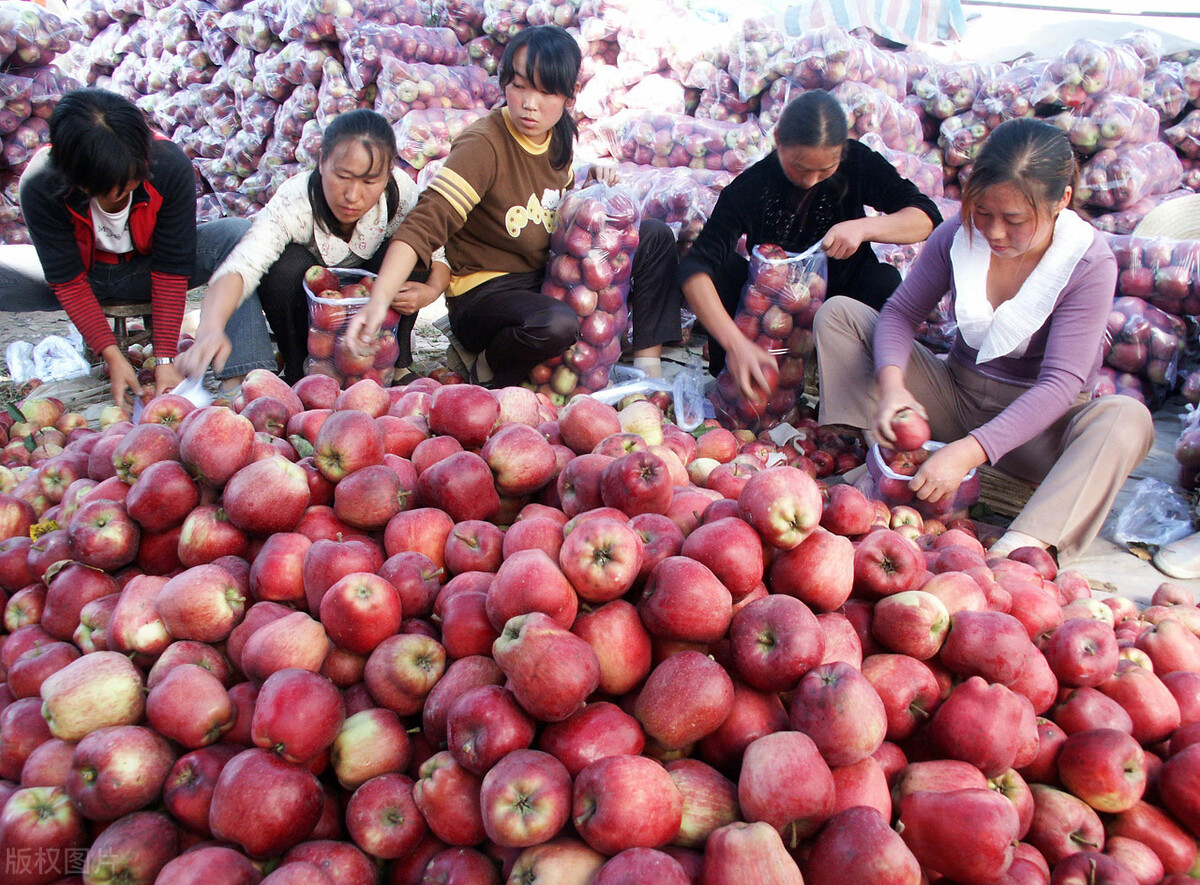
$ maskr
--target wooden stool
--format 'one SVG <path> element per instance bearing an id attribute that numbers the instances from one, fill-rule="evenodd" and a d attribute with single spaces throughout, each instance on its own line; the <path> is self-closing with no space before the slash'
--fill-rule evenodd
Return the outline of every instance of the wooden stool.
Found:
<path id="1" fill-rule="evenodd" d="M 152 333 L 152 305 L 148 302 L 130 302 L 128 303 L 101 303 L 103 314 L 113 320 L 113 329 L 118 345 L 123 352 L 128 350 L 129 345 L 149 341 Z M 129 333 L 125 321 L 131 317 L 142 317 L 145 329 Z"/>

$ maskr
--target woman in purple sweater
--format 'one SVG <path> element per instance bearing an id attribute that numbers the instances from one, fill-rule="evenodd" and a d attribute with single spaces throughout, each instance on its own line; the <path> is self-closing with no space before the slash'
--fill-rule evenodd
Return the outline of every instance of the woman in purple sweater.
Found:
<path id="1" fill-rule="evenodd" d="M 961 218 L 942 223 L 929 238 L 916 265 L 880 313 L 848 298 L 829 299 L 817 315 L 814 328 L 819 363 L 822 423 L 861 427 L 884 443 L 892 442 L 891 417 L 907 407 L 928 418 L 934 439 L 948 443 L 926 461 L 909 485 L 920 500 L 937 501 L 954 491 L 969 470 L 987 463 L 1040 485 L 1009 530 L 991 550 L 1001 557 L 1021 546 L 1056 548 L 1061 561 L 1077 557 L 1097 535 L 1120 487 L 1154 442 L 1151 418 L 1144 405 L 1122 395 L 1090 400 L 1088 391 L 1099 369 L 1107 316 L 1114 297 L 1117 268 L 1112 252 L 1091 226 L 1070 209 L 1076 166 L 1068 139 L 1056 127 L 1026 119 L 1003 123 L 987 139 L 963 193 Z M 940 359 L 913 340 L 918 326 L 947 291 L 952 295 L 957 333 L 948 359 Z"/>

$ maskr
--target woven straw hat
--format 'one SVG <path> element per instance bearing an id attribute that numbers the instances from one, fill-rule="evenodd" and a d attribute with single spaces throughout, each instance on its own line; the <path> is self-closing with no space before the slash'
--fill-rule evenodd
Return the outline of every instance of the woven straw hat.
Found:
<path id="1" fill-rule="evenodd" d="M 1161 237 L 1186 240 L 1200 239 L 1200 193 L 1174 199 L 1161 204 L 1148 213 L 1135 229 L 1134 234 L 1139 237 Z"/>

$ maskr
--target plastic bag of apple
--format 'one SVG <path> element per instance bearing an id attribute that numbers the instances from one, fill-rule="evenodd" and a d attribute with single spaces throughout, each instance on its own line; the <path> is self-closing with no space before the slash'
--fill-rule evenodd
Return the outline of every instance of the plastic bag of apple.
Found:
<path id="1" fill-rule="evenodd" d="M 817 88 L 832 89 L 842 83 L 857 83 L 876 88 L 898 102 L 906 93 L 907 69 L 896 56 L 875 46 L 870 42 L 852 34 L 839 27 L 826 27 L 804 31 L 795 41 L 790 50 L 795 62 L 789 69 L 783 68 L 778 73 L 793 80 L 806 89 Z"/>
<path id="2" fill-rule="evenodd" d="M 1179 465 L 1178 485 L 1185 490 L 1193 491 L 1200 487 L 1200 416 L 1197 406 L 1200 401 L 1200 371 L 1195 371 L 1188 375 L 1182 387 L 1182 393 L 1190 406 L 1183 417 L 1180 434 L 1175 443 L 1173 451 L 1175 458 Z"/>
<path id="3" fill-rule="evenodd" d="M 377 93 L 374 109 L 392 121 L 398 121 L 411 110 L 422 110 L 432 108 L 454 108 L 463 110 L 475 108 L 490 108 L 500 97 L 497 81 L 481 69 L 473 66 L 454 67 L 404 62 L 386 56 L 382 59 L 380 72 L 376 81 Z"/>
<path id="4" fill-rule="evenodd" d="M 925 75 L 913 82 L 912 92 L 924 105 L 926 112 L 932 117 L 943 120 L 964 112 L 972 108 L 982 84 L 986 81 L 994 80 L 1008 69 L 1003 65 L 986 65 L 965 62 L 931 65 Z"/>
<path id="5" fill-rule="evenodd" d="M 1135 97 L 1140 95 L 1146 68 L 1142 60 L 1129 46 L 1116 43 L 1104 43 L 1089 39 L 1081 39 L 1074 42 L 1059 55 L 1050 61 L 1033 96 L 1035 104 L 1075 108 L 1104 93 L 1115 93 Z"/>
<path id="6" fill-rule="evenodd" d="M 688 166 L 692 168 L 731 172 L 736 175 L 767 151 L 766 137 L 756 121 L 738 124 L 645 111 L 625 110 L 599 126 L 614 158 L 643 165 L 664 166 Z"/>
<path id="7" fill-rule="evenodd" d="M 870 487 L 863 492 L 870 498 L 880 500 L 890 508 L 904 505 L 913 507 L 923 517 L 948 522 L 956 518 L 966 516 L 969 508 L 978 501 L 981 493 L 980 479 L 973 468 L 965 477 L 955 493 L 934 503 L 918 499 L 909 487 L 909 482 L 929 456 L 945 444 L 930 441 L 915 449 L 907 451 L 893 449 L 876 444 L 871 447 L 866 458 Z"/>
<path id="8" fill-rule="evenodd" d="M 1154 109 L 1141 99 L 1115 93 L 1107 93 L 1087 101 L 1080 106 L 1050 118 L 1052 122 L 1067 133 L 1072 144 L 1081 154 L 1089 156 L 1103 149 L 1110 149 L 1126 144 L 1144 144 L 1158 139 L 1160 116 Z M 1167 129 L 1164 136 L 1172 131 Z"/>
<path id="9" fill-rule="evenodd" d="M 39 4 L 3 0 L 0 5 L 0 68 L 7 72 L 17 71 L 22 68 L 44 66 L 83 38 L 83 26 L 70 16 L 62 18 Z"/>
<path id="10" fill-rule="evenodd" d="M 1082 203 L 1104 209 L 1123 209 L 1150 195 L 1169 192 L 1178 188 L 1182 180 L 1183 168 L 1178 155 L 1167 145 L 1159 140 L 1146 144 L 1126 145 L 1097 152 L 1081 168 L 1078 195 Z"/>
<path id="11" fill-rule="evenodd" d="M 466 65 L 469 61 L 466 49 L 450 28 L 429 28 L 417 25 L 399 24 L 388 26 L 378 24 L 372 21 L 358 22 L 351 19 L 343 19 L 338 21 L 338 35 L 348 78 L 357 89 L 375 81 L 381 69 L 382 59 L 387 56 L 402 61 L 442 65 Z"/>
<path id="12" fill-rule="evenodd" d="M 933 163 L 929 155 L 924 156 L 905 150 L 898 150 L 888 146 L 880 136 L 869 131 L 860 137 L 859 141 L 871 148 L 888 160 L 902 177 L 912 182 L 924 194 L 931 197 L 941 197 L 944 192 L 943 170 L 941 165 Z"/>
<path id="13" fill-rule="evenodd" d="M 1096 228 L 1107 233 L 1121 235 L 1131 234 L 1150 211 L 1163 203 L 1180 197 L 1193 195 L 1196 191 L 1188 186 L 1185 178 L 1184 186 L 1175 191 L 1145 197 L 1123 210 L 1099 214 L 1090 219 L 1090 223 Z"/>
<path id="14" fill-rule="evenodd" d="M 393 125 L 399 157 L 413 168 L 420 170 L 431 160 L 444 158 L 448 155 L 451 143 L 465 128 L 489 113 L 483 109 L 470 109 L 464 110 L 432 108 L 424 111 L 410 111 L 397 123 Z"/>
<path id="15" fill-rule="evenodd" d="M 579 318 L 580 339 L 561 356 L 533 368 L 529 380 L 543 393 L 552 394 L 563 403 L 575 393 L 589 393 L 608 386 L 611 368 L 617 363 L 630 320 L 627 302 L 633 257 L 638 245 L 641 215 L 634 200 L 627 189 L 596 183 L 564 195 L 550 243 L 550 255 L 542 292 L 570 305 Z"/>
<path id="16" fill-rule="evenodd" d="M 818 249 L 814 254 L 790 253 L 778 246 L 762 243 L 753 249 L 750 257 L 749 280 L 743 289 L 735 322 L 745 337 L 776 357 L 778 369 L 768 389 L 751 398 L 744 395 L 726 366 L 719 375 L 710 399 L 719 421 L 729 429 L 768 430 L 783 422 L 791 423 L 798 414 L 798 397 L 803 392 L 805 364 L 813 349 L 812 321 L 825 296 L 827 265 L 824 253 Z"/>
<path id="17" fill-rule="evenodd" d="M 223 408 L 192 411 L 166 396 L 147 406 L 148 423 L 76 435 L 54 464 L 38 462 L 51 491 L 34 497 L 68 527 L 27 539 L 35 504 L 16 505 L 0 549 L 0 584 L 16 598 L 2 658 L 12 695 L 0 715 L 0 775 L 22 783 L 0 814 L 0 840 L 8 849 L 87 848 L 89 869 L 133 846 L 148 882 L 208 882 L 219 868 L 257 881 L 250 858 L 358 871 L 376 882 L 375 860 L 389 861 L 387 882 L 414 883 L 460 864 L 486 883 L 576 872 L 561 881 L 664 881 L 740 885 L 749 867 L 779 871 L 763 882 L 869 883 L 886 857 L 912 885 L 933 874 L 964 883 L 1065 878 L 1080 862 L 1118 871 L 1136 863 L 1180 878 L 1196 861 L 1195 748 L 1200 650 L 1196 608 L 1177 585 L 1162 587 L 1144 613 L 1127 600 L 1091 601 L 1086 581 L 1033 551 L 988 564 L 967 522 L 949 531 L 900 508 L 885 515 L 847 486 L 831 491 L 828 503 L 799 469 L 769 468 L 725 429 L 691 439 L 658 425 L 664 441 L 705 474 L 706 492 L 663 474 L 673 462 L 648 450 L 608 458 L 595 450 L 652 440 L 654 413 L 625 416 L 584 396 L 559 413 L 529 392 L 421 382 L 389 393 L 364 382 L 343 392 L 316 375 L 290 389 L 262 371 L 247 379 L 241 416 Z M 292 468 L 253 432 L 288 416 L 316 453 Z M 99 795 L 79 769 L 111 773 L 127 763 L 143 774 L 136 785 Z M 22 827 L 29 806 L 57 811 L 58 829 Z M 118 551 L 94 543 L 98 522 L 135 542 Z M 219 498 L 226 521 L 214 524 L 192 472 Z M 532 818 L 524 809 L 529 778 L 548 800 Z M 1160 753 L 1155 792 L 1147 792 L 1146 765 Z M 1114 798 L 1096 766 L 1129 787 Z M 762 654 L 764 629 L 788 655 Z M 1079 830 L 1103 856 L 1060 834 Z M 51 422 L 30 407 L 25 424 Z"/>
<path id="18" fill-rule="evenodd" d="M 1104 364 L 1119 372 L 1138 375 L 1150 384 L 1150 403 L 1157 403 L 1175 388 L 1180 360 L 1186 343 L 1187 328 L 1184 322 L 1178 317 L 1155 308 L 1143 299 L 1131 296 L 1121 296 L 1115 299 L 1108 320 L 1108 333 L 1104 350 Z"/>
<path id="19" fill-rule="evenodd" d="M 368 301 L 375 274 L 355 269 L 329 268 L 315 265 L 306 272 L 303 286 L 309 309 L 310 323 L 305 371 L 307 375 L 320 374 L 331 376 L 341 386 L 347 386 L 368 377 L 389 387 L 391 371 L 399 355 L 399 346 L 395 335 L 400 316 L 389 310 L 371 349 L 364 354 L 356 354 L 348 347 L 343 334 L 350 319 Z"/>
<path id="20" fill-rule="evenodd" d="M 1200 315 L 1200 241 L 1138 237 L 1130 234 L 1110 237 L 1109 244 L 1116 258 L 1119 270 L 1117 294 L 1143 299 L 1153 307 L 1177 317 Z"/>

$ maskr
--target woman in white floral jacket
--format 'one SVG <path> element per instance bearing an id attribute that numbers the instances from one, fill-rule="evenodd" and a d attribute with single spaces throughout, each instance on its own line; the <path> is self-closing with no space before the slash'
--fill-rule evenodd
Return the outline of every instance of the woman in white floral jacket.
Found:
<path id="1" fill-rule="evenodd" d="M 301 283 L 311 265 L 378 271 L 390 239 L 417 201 L 418 189 L 397 166 L 395 135 L 385 118 L 372 110 L 360 109 L 339 115 L 325 128 L 318 168 L 287 180 L 254 219 L 251 228 L 214 275 L 205 296 L 195 343 L 178 361 L 182 373 L 195 376 L 211 362 L 226 391 L 241 383 L 239 369 L 262 359 L 261 348 L 270 346 L 267 335 L 226 328 L 230 318 L 243 300 L 257 298 L 284 360 L 284 380 L 293 384 L 303 376 L 307 349 L 308 307 Z M 449 282 L 449 268 L 439 248 L 425 274 L 407 285 L 405 291 L 428 290 L 424 302 L 435 300 Z M 396 333 L 401 352 L 396 364 L 399 373 L 411 363 L 411 333 L 417 314 L 403 315 Z"/>

